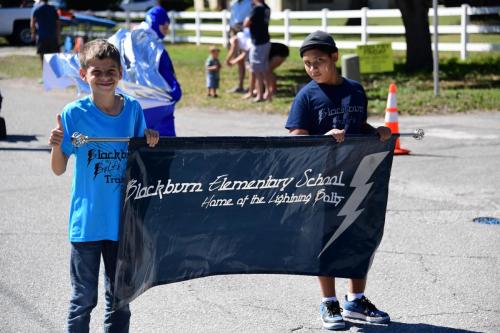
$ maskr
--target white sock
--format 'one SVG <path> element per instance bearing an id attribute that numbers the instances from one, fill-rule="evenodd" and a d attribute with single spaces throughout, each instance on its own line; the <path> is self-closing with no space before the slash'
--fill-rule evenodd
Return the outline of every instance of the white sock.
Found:
<path id="1" fill-rule="evenodd" d="M 347 296 L 347 301 L 353 301 L 357 299 L 361 299 L 364 295 L 364 293 L 348 293 Z"/>
<path id="2" fill-rule="evenodd" d="M 336 297 L 337 296 L 332 296 L 334 297 L 323 297 L 322 302 L 332 302 L 330 301 L 336 302 L 338 301 Z"/>

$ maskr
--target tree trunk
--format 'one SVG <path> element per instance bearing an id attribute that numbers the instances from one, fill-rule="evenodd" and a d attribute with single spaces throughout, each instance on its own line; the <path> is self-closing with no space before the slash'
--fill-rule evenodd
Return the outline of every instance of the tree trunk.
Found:
<path id="1" fill-rule="evenodd" d="M 422 70 L 427 71 L 432 69 L 433 65 L 431 38 L 429 28 L 428 12 L 430 8 L 430 1 L 426 0 L 396 0 L 396 4 L 401 12 L 406 32 L 405 37 L 407 46 L 406 57 L 406 69 L 411 72 Z"/>

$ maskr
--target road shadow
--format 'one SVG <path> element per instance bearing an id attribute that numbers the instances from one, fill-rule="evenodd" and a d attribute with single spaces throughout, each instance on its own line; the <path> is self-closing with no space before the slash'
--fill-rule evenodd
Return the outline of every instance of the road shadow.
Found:
<path id="1" fill-rule="evenodd" d="M 32 151 L 37 152 L 42 151 L 47 152 L 51 152 L 51 150 L 50 148 L 40 147 L 0 147 L 0 151 Z"/>
<path id="2" fill-rule="evenodd" d="M 0 140 L 1 141 L 12 143 L 23 142 L 27 142 L 38 141 L 38 139 L 36 135 L 7 135 L 7 137 Z"/>
<path id="3" fill-rule="evenodd" d="M 0 144 L 1 142 L 14 143 L 22 143 L 39 142 L 37 135 L 7 135 L 7 138 L 0 139 Z M 50 147 L 41 145 L 42 146 L 34 147 L 11 146 L 9 147 L 0 147 L 0 151 L 43 151 L 49 152 L 51 151 Z"/>
<path id="4" fill-rule="evenodd" d="M 478 333 L 479 331 L 466 330 L 420 323 L 408 323 L 396 322 L 392 321 L 387 325 L 381 325 L 365 323 L 351 322 L 346 322 L 346 329 L 350 329 L 352 327 L 356 327 L 358 333 L 393 333 L 391 332 L 398 333 L 402 332 L 409 333 Z"/>

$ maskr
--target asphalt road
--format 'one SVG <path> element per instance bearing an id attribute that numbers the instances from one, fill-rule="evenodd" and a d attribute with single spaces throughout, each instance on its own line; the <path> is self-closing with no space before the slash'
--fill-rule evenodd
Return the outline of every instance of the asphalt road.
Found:
<path id="1" fill-rule="evenodd" d="M 400 117 L 400 128 L 403 133 L 422 126 L 428 134 L 422 142 L 407 138 L 402 138 L 402 146 L 411 150 L 412 155 L 395 157 L 391 181 L 385 234 L 370 271 L 367 294 L 372 301 L 391 315 L 392 323 L 388 325 L 373 325 L 348 321 L 346 332 L 430 332 L 447 333 L 470 332 L 500 332 L 500 261 L 500 225 L 473 224 L 472 219 L 479 216 L 500 217 L 500 112 L 446 116 Z M 5 99 L 0 115 L 6 119 L 9 138 L 0 142 L 0 332 L 64 332 L 70 291 L 69 272 L 69 244 L 67 240 L 67 218 L 72 169 L 59 178 L 51 174 L 46 143 L 49 131 L 55 124 L 55 117 L 65 104 L 76 97 L 73 91 L 45 91 L 33 80 L 0 80 L 0 89 Z M 319 287 L 314 277 L 271 275 L 236 275 L 204 278 L 152 288 L 132 303 L 131 332 L 322 332 L 318 311 L 320 298 Z M 178 136 L 243 135 L 286 135 L 283 126 L 286 116 L 216 110 L 177 109 Z M 102 331 L 103 299 L 101 295 L 91 323 L 93 331 Z M 340 296 L 346 293 L 346 280 L 340 280 L 337 289 Z M 383 119 L 370 119 L 375 125 Z"/>

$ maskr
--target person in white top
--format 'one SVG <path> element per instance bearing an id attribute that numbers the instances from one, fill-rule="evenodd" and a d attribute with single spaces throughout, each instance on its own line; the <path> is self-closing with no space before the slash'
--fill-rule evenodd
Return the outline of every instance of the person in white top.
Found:
<path id="1" fill-rule="evenodd" d="M 244 30 L 237 33 L 230 38 L 229 45 L 230 45 L 228 53 L 225 62 L 229 67 L 236 65 L 238 66 L 238 87 L 230 91 L 233 92 L 243 93 L 248 91 L 244 89 L 245 67 L 245 62 L 249 63 L 248 62 L 248 52 L 252 44 L 249 29 L 245 28 Z M 253 76 L 250 71 L 250 85 L 251 85 Z M 255 82 L 254 78 L 252 82 Z"/>
<path id="2" fill-rule="evenodd" d="M 230 6 L 231 13 L 230 18 L 230 38 L 234 37 L 239 32 L 243 31 L 243 23 L 246 17 L 251 13 L 252 7 L 252 0 L 232 0 Z M 244 63 L 238 63 L 238 68 L 239 82 L 237 86 L 227 92 L 238 93 L 244 93 L 243 83 L 246 69 Z"/>
<path id="3" fill-rule="evenodd" d="M 248 66 L 248 54 L 252 44 L 249 29 L 245 28 L 243 31 L 239 32 L 230 39 L 230 47 L 225 62 L 230 67 L 234 65 L 244 66 Z M 277 78 L 273 71 L 282 64 L 289 55 L 289 49 L 285 44 L 271 42 L 271 48 L 269 56 L 269 62 L 268 75 L 270 79 L 269 89 L 270 96 L 275 95 Z M 249 79 L 249 87 L 248 91 L 252 93 L 255 88 L 255 78 L 250 70 Z M 240 79 L 242 91 L 247 91 L 243 89 L 244 74 L 238 78 Z M 254 94 L 249 93 L 244 97 L 248 96 L 252 97 Z"/>

